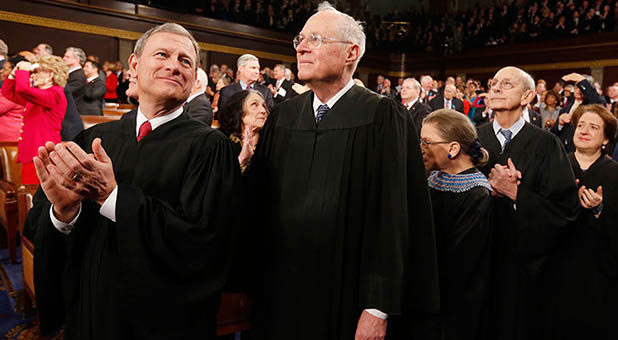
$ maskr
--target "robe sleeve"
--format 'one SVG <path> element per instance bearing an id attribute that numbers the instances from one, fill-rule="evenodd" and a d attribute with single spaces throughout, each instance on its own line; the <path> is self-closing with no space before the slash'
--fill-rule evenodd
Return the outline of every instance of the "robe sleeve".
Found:
<path id="1" fill-rule="evenodd" d="M 536 260 L 544 258 L 559 243 L 569 224 L 576 220 L 579 209 L 575 179 L 567 156 L 557 139 L 552 136 L 548 136 L 540 147 L 544 150 L 544 157 L 535 165 L 537 169 L 545 169 L 538 172 L 542 175 L 533 183 L 522 183 L 518 188 L 516 211 L 514 213 L 515 225 L 519 226 L 516 250 L 521 259 L 530 264 Z"/>
<path id="2" fill-rule="evenodd" d="M 232 216 L 236 211 L 237 188 L 239 173 L 237 160 L 234 156 L 230 143 L 223 135 L 216 133 L 201 141 L 193 142 L 192 154 L 197 156 L 189 162 L 187 170 L 176 172 L 184 178 L 177 206 L 151 196 L 147 195 L 139 188 L 124 184 L 119 184 L 116 211 L 117 222 L 115 226 L 122 269 L 127 281 L 128 289 L 139 297 L 148 299 L 148 290 L 143 287 L 165 288 L 167 282 L 170 287 L 179 282 L 193 282 L 198 290 L 178 293 L 179 304 L 184 299 L 192 299 L 191 295 L 210 294 L 222 287 L 229 259 L 226 253 L 233 221 Z"/>
<path id="3" fill-rule="evenodd" d="M 390 99 L 383 98 L 377 108 L 375 120 L 375 144 L 376 162 L 372 164 L 375 175 L 368 184 L 370 188 L 369 192 L 375 194 L 370 214 L 375 215 L 367 221 L 375 221 L 375 225 L 366 225 L 363 237 L 363 248 L 359 286 L 359 305 L 360 309 L 375 308 L 388 314 L 399 314 L 403 312 L 404 299 L 408 298 L 414 310 L 421 311 L 437 310 L 438 295 L 437 264 L 432 214 L 426 178 L 417 135 L 412 119 L 403 106 Z M 409 293 L 407 297 L 403 293 Z"/>

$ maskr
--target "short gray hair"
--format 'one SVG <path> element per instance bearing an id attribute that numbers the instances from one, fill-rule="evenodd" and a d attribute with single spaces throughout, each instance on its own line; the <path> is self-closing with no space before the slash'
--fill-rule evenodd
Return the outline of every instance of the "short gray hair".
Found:
<path id="1" fill-rule="evenodd" d="M 41 45 L 46 52 L 50 55 L 53 55 L 53 49 L 50 44 L 45 43 L 41 43 L 38 45 Z"/>
<path id="2" fill-rule="evenodd" d="M 432 77 L 428 75 L 425 75 L 421 77 L 420 80 L 421 83 L 426 80 L 429 80 L 430 82 L 434 82 L 433 81 Z"/>
<path id="3" fill-rule="evenodd" d="M 83 66 L 87 58 L 86 59 L 86 54 L 83 49 L 76 47 L 69 47 L 65 50 L 70 52 L 74 55 L 73 56 L 79 59 L 79 63 Z"/>
<path id="4" fill-rule="evenodd" d="M 420 91 L 422 90 L 421 87 L 420 83 L 414 78 L 408 78 L 404 79 L 403 83 L 408 82 L 412 82 L 412 86 L 417 90 Z"/>
<path id="5" fill-rule="evenodd" d="M 530 90 L 534 92 L 536 91 L 536 87 L 535 82 L 532 76 L 528 73 L 521 69 L 519 69 L 521 75 L 524 82 L 524 90 Z"/>
<path id="6" fill-rule="evenodd" d="M 355 67 L 363 56 L 366 48 L 366 36 L 363 28 L 360 22 L 359 22 L 349 15 L 345 13 L 338 11 L 333 5 L 326 1 L 319 4 L 317 11 L 314 15 L 321 13 L 321 12 L 332 11 L 340 15 L 343 19 L 338 24 L 338 35 L 341 40 L 348 40 L 359 46 L 360 50 L 359 58 L 356 60 Z"/>
<path id="7" fill-rule="evenodd" d="M 259 59 L 255 56 L 251 54 L 244 54 L 240 56 L 237 61 L 237 68 L 244 67 L 250 61 L 257 61 L 259 64 Z"/>
<path id="8" fill-rule="evenodd" d="M 8 47 L 6 43 L 2 40 L 0 38 L 0 55 L 7 56 L 8 54 Z"/>
<path id="9" fill-rule="evenodd" d="M 142 35 L 138 40 L 135 45 L 133 52 L 139 59 L 149 38 L 153 35 L 157 33 L 171 33 L 180 35 L 188 38 L 191 42 L 193 46 L 196 53 L 196 58 L 194 67 L 197 69 L 199 62 L 199 56 L 200 48 L 197 42 L 191 33 L 181 25 L 174 23 L 166 23 L 151 28 Z"/>
<path id="10" fill-rule="evenodd" d="M 202 86 L 200 87 L 200 91 L 205 91 L 208 85 L 208 77 L 206 73 L 203 69 L 198 67 L 197 70 L 197 79 L 201 81 L 202 82 Z"/>

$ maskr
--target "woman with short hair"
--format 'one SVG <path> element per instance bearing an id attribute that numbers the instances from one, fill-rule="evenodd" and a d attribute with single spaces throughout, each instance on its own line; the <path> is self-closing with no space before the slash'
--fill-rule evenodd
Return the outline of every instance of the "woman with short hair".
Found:
<path id="1" fill-rule="evenodd" d="M 491 207 L 491 187 L 487 179 L 476 167 L 486 163 L 489 156 L 478 140 L 476 129 L 465 115 L 450 109 L 441 109 L 433 112 L 423 120 L 420 143 L 426 169 L 430 174 L 428 179 L 435 226 L 441 294 L 441 325 L 442 339 L 480 339 L 485 336 L 487 297 L 490 263 Z"/>
<path id="2" fill-rule="evenodd" d="M 32 159 L 37 155 L 38 148 L 49 141 L 55 144 L 61 141 L 61 129 L 67 106 L 67 102 L 63 87 L 65 86 L 68 76 L 68 69 L 62 58 L 55 56 L 45 56 L 32 59 L 32 63 L 25 61 L 19 62 L 13 71 L 7 78 L 4 83 L 1 91 L 4 96 L 10 100 L 25 106 L 22 131 L 18 144 L 18 160 L 22 165 L 22 184 L 40 184 L 36 173 Z"/>

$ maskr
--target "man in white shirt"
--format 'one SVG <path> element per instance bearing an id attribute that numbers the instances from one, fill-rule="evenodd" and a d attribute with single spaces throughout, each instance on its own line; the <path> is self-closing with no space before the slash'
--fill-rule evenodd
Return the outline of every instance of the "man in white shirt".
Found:
<path id="1" fill-rule="evenodd" d="M 421 89 L 420 83 L 415 78 L 406 78 L 401 85 L 401 93 L 402 103 L 406 108 L 413 119 L 416 127 L 419 137 L 423 119 L 432 111 L 430 107 L 422 103 L 420 99 Z"/>
<path id="2" fill-rule="evenodd" d="M 64 338 L 68 340 L 87 339 L 215 339 L 220 290 L 225 282 L 231 227 L 235 225 L 232 212 L 236 210 L 236 185 L 240 172 L 229 138 L 183 113 L 183 106 L 195 81 L 200 47 L 190 33 L 180 25 L 167 23 L 148 30 L 137 42 L 129 61 L 131 71 L 136 77 L 140 104 L 137 110 L 128 113 L 120 120 L 96 126 L 79 135 L 75 142 L 40 147 L 34 162 L 42 187 L 35 197 L 27 228 L 35 243 L 35 283 L 42 336 L 64 325 Z"/>
<path id="3" fill-rule="evenodd" d="M 260 270 L 257 277 L 254 332 L 256 339 L 279 340 L 293 338 L 297 340 L 384 339 L 388 319 L 434 312 L 437 307 L 437 277 L 435 245 L 425 172 L 416 131 L 411 116 L 393 99 L 355 85 L 352 77 L 365 50 L 365 36 L 361 24 L 324 1 L 293 41 L 298 61 L 298 78 L 306 82 L 311 90 L 281 103 L 268 119 L 247 176 L 256 197 L 246 199 L 251 205 L 248 215 L 265 222 L 250 240 L 258 247 L 252 253 Z M 401 334 L 393 337 L 397 339 L 407 337 Z"/>
<path id="4" fill-rule="evenodd" d="M 87 83 L 86 78 L 82 68 L 86 60 L 86 53 L 80 48 L 74 47 L 70 47 L 65 50 L 65 53 L 63 59 L 69 70 L 69 74 L 66 86 L 65 87 L 72 95 L 78 110 L 80 114 L 87 111 L 86 104 L 83 100 L 85 88 Z"/>

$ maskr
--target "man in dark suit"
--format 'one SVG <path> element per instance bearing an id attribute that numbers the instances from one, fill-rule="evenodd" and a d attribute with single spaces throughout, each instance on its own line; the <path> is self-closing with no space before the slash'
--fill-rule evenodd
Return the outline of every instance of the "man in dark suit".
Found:
<path id="1" fill-rule="evenodd" d="M 84 65 L 83 69 L 84 73 L 87 78 L 87 83 L 85 87 L 82 106 L 80 113 L 83 115 L 97 115 L 102 116 L 103 114 L 102 110 L 103 106 L 104 97 L 106 90 L 105 82 L 99 77 L 99 68 L 95 61 L 87 60 Z"/>
<path id="2" fill-rule="evenodd" d="M 221 110 L 223 106 L 233 94 L 249 88 L 259 91 L 264 97 L 269 109 L 272 110 L 274 106 L 273 96 L 271 90 L 267 87 L 256 83 L 259 78 L 260 67 L 258 58 L 250 54 L 244 54 L 238 58 L 237 64 L 239 81 L 237 83 L 231 84 L 221 89 L 218 105 L 218 110 Z"/>
<path id="3" fill-rule="evenodd" d="M 293 97 L 299 95 L 296 91 L 292 89 L 293 82 L 285 79 L 285 71 L 286 67 L 282 64 L 276 64 L 273 70 L 273 76 L 275 80 L 274 86 L 272 86 L 271 91 L 273 92 L 274 100 L 275 104 L 277 105 L 285 100 Z"/>
<path id="4" fill-rule="evenodd" d="M 427 105 L 423 104 L 420 99 L 421 87 L 420 83 L 415 78 L 406 78 L 401 85 L 401 90 L 402 104 L 406 107 L 414 122 L 419 137 L 423 119 L 431 112 L 431 108 Z"/>
<path id="5" fill-rule="evenodd" d="M 430 101 L 429 105 L 433 111 L 434 110 L 445 108 L 453 109 L 459 112 L 464 113 L 464 105 L 462 101 L 454 96 L 456 93 L 456 89 L 454 85 L 450 84 L 445 86 L 444 95 L 438 95 L 434 99 Z"/>
<path id="6" fill-rule="evenodd" d="M 193 86 L 191 93 L 183 107 L 185 112 L 192 118 L 202 122 L 209 126 L 212 124 L 212 107 L 210 102 L 205 93 L 208 82 L 208 78 L 204 70 L 197 68 L 197 78 Z"/>
<path id="7" fill-rule="evenodd" d="M 523 116 L 525 121 L 534 125 L 540 128 L 542 128 L 542 119 L 540 114 L 534 110 L 527 108 L 526 107 L 523 111 Z"/>
<path id="8" fill-rule="evenodd" d="M 594 79 L 591 77 L 588 78 L 577 73 L 571 73 L 561 78 L 565 81 L 572 81 L 576 83 L 576 85 L 572 95 L 568 100 L 564 108 L 562 109 L 557 121 L 550 131 L 557 135 L 568 153 L 574 152 L 575 148 L 573 144 L 573 138 L 575 127 L 570 122 L 572 113 L 581 105 L 594 104 L 598 104 L 605 105 L 605 101 L 603 97 L 600 96 L 592 84 L 594 83 Z"/>
<path id="9" fill-rule="evenodd" d="M 82 69 L 82 65 L 86 62 L 86 53 L 80 48 L 72 47 L 68 47 L 65 52 L 63 59 L 69 69 L 69 74 L 66 86 L 65 87 L 71 92 L 78 110 L 81 113 L 85 111 L 84 93 L 87 82 L 86 77 Z"/>

